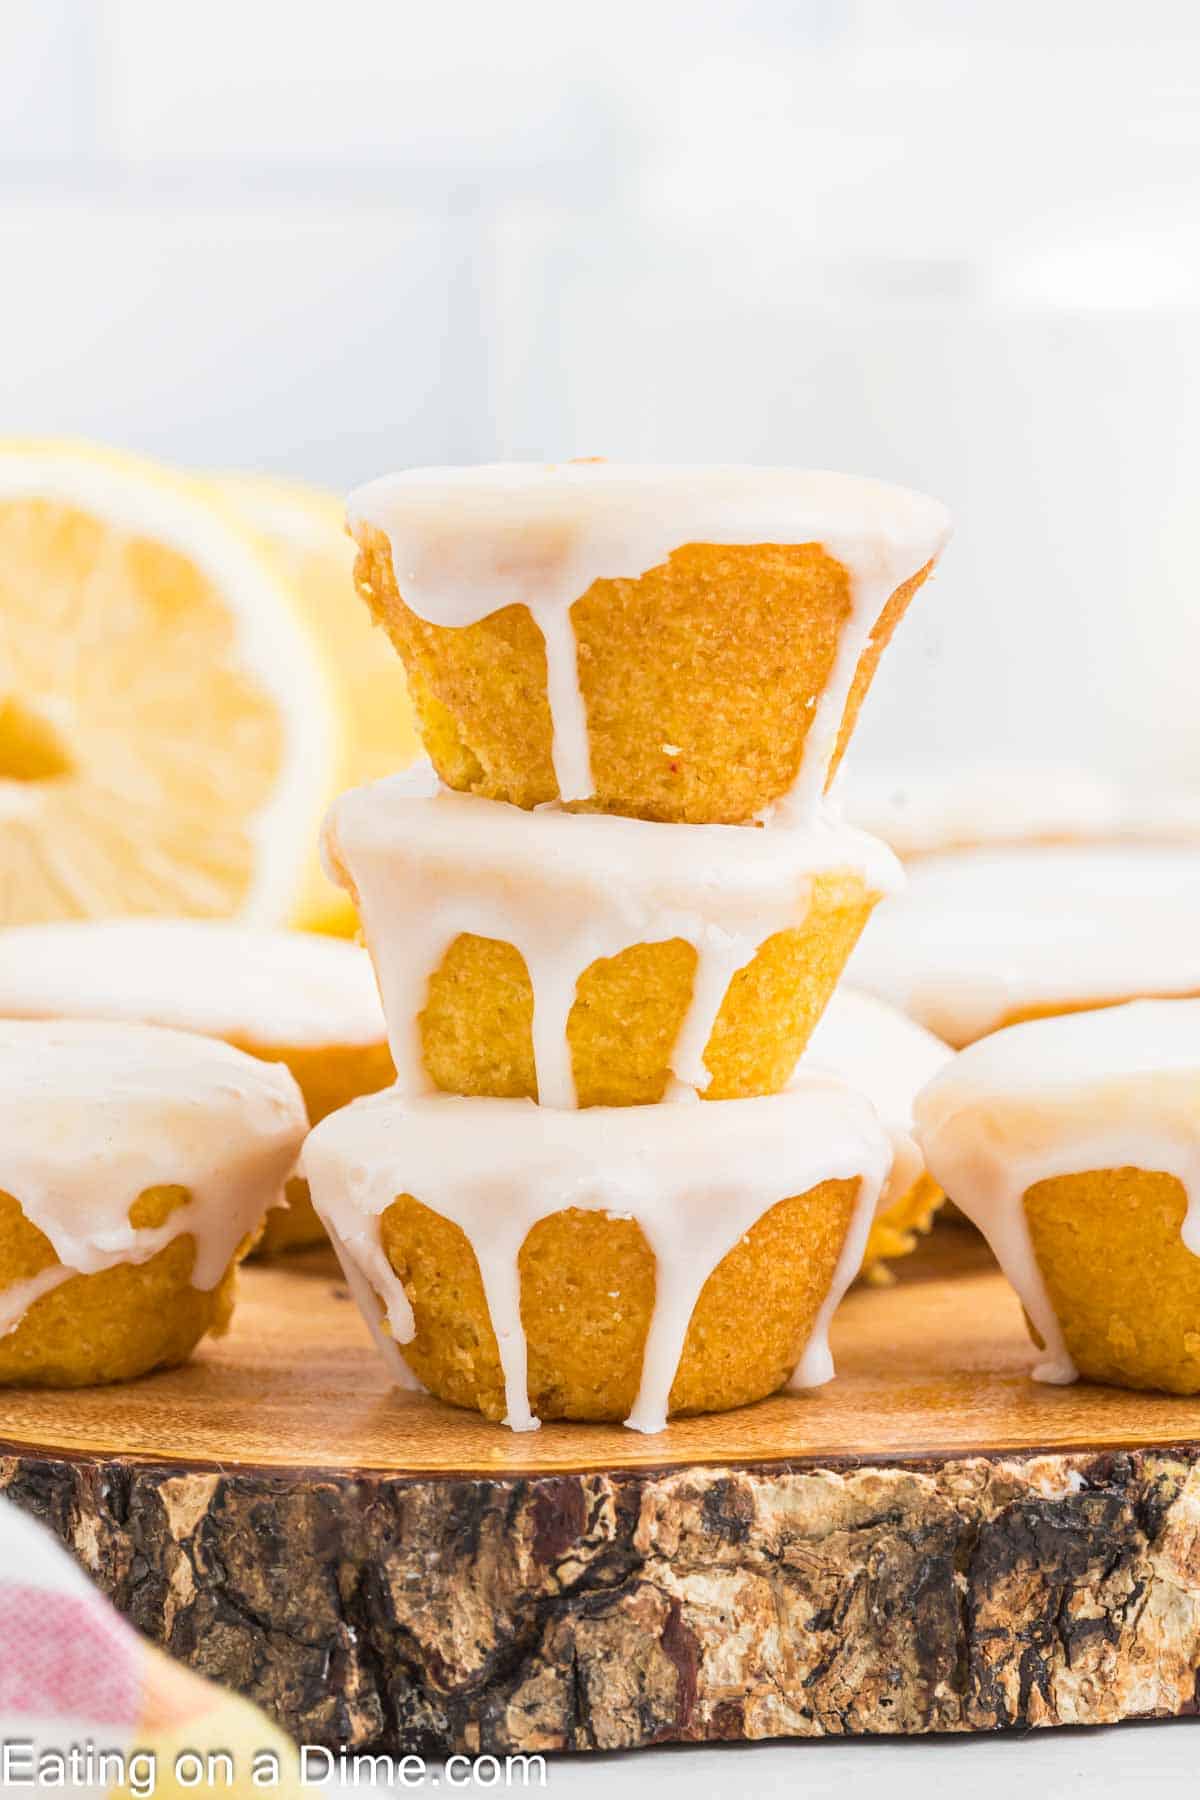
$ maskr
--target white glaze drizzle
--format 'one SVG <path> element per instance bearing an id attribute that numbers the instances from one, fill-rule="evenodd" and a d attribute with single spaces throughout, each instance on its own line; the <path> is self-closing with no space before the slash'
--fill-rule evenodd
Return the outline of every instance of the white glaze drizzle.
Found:
<path id="1" fill-rule="evenodd" d="M 906 891 L 878 907 L 848 965 L 848 979 L 900 1007 L 952 1044 L 963 1045 L 999 1026 L 1014 1010 L 1200 991 L 1200 846 L 1128 844 L 1032 846 L 958 852 L 926 857 L 909 867 Z"/>
<path id="2" fill-rule="evenodd" d="M 345 942 L 308 933 L 251 928 L 205 920 L 132 919 L 104 921 L 71 921 L 12 927 L 0 932 L 0 1018 L 87 1018 L 146 1023 L 250 1042 L 261 1048 L 380 1043 L 384 1036 L 383 1018 L 370 961 L 364 950 Z"/>
<path id="3" fill-rule="evenodd" d="M 424 1391 L 423 1386 L 400 1352 L 397 1343 L 410 1341 L 415 1331 L 415 1322 L 406 1295 L 396 1282 L 383 1250 L 377 1228 L 372 1230 L 369 1223 L 362 1229 L 352 1220 L 353 1228 L 348 1238 L 343 1238 L 337 1228 L 326 1222 L 326 1230 L 343 1271 L 352 1297 L 367 1324 L 377 1348 L 397 1385 L 413 1391 Z M 392 1320 L 400 1321 L 401 1330 L 395 1331 Z M 381 1295 L 389 1294 L 388 1305 L 384 1305 Z"/>
<path id="4" fill-rule="evenodd" d="M 409 470 L 370 483 L 349 497 L 350 528 L 379 530 L 390 544 L 397 587 L 406 605 L 422 619 L 439 626 L 468 626 L 516 602 L 526 605 L 545 639 L 555 775 L 562 801 L 585 799 L 592 793 L 586 711 L 580 690 L 570 607 L 599 579 L 638 578 L 686 544 L 821 544 L 851 577 L 851 615 L 843 630 L 832 673 L 815 709 L 795 784 L 780 805 L 790 816 L 806 818 L 823 791 L 855 670 L 890 594 L 940 552 L 949 534 L 949 516 L 938 502 L 897 487 L 845 475 L 777 468 L 585 464 L 509 464 Z"/>
<path id="5" fill-rule="evenodd" d="M 1149 1001 L 1008 1027 L 968 1048 L 928 1084 L 916 1100 L 917 1134 L 932 1176 L 984 1234 L 1047 1348 L 1033 1375 L 1044 1382 L 1069 1382 L 1076 1374 L 1034 1254 L 1023 1201 L 1030 1188 L 1050 1178 L 1128 1167 L 1177 1177 L 1187 1193 L 1187 1211 L 1181 1234 L 1186 1248 L 1200 1255 L 1200 1001 Z"/>
<path id="6" fill-rule="evenodd" d="M 30 1309 L 38 1300 L 71 1278 L 75 1271 L 61 1264 L 49 1266 L 27 1280 L 13 1284 L 0 1292 L 0 1337 L 5 1336 L 17 1327 Z"/>
<path id="7" fill-rule="evenodd" d="M 741 826 L 676 826 L 601 814 L 573 814 L 551 806 L 530 811 L 442 789 L 420 795 L 412 771 L 341 795 L 328 816 L 325 835 L 326 867 L 355 891 L 378 974 L 399 1086 L 410 1095 L 432 1087 L 423 1063 L 419 1021 L 430 976 L 455 938 L 465 932 L 514 944 L 525 960 L 534 992 L 533 1038 L 539 1097 L 544 1106 L 569 1109 L 577 1103 L 566 1027 L 579 978 L 592 963 L 638 943 L 682 939 L 695 946 L 698 959 L 690 1008 L 671 1055 L 671 1069 L 680 1085 L 701 1090 L 709 1081 L 704 1053 L 731 978 L 772 934 L 803 922 L 815 873 L 826 870 L 858 870 L 873 893 L 891 891 L 903 877 L 887 848 L 822 813 L 805 833 Z"/>
<path id="8" fill-rule="evenodd" d="M 241 1240 L 256 1228 L 294 1168 L 307 1123 L 302 1098 L 286 1068 L 244 1054 L 215 1039 L 121 1023 L 0 1021 L 0 1191 L 17 1200 L 25 1216 L 50 1242 L 61 1265 L 0 1293 L 0 1335 L 15 1329 L 35 1300 L 74 1274 L 93 1274 L 123 1263 L 142 1264 L 183 1233 L 196 1241 L 191 1285 L 209 1291 L 221 1280 Z M 191 1197 L 158 1228 L 134 1229 L 128 1211 L 142 1193 L 159 1186 L 184 1186 Z"/>
<path id="9" fill-rule="evenodd" d="M 662 1430 L 692 1311 L 707 1277 L 739 1239 L 777 1202 L 831 1179 L 858 1179 L 860 1185 L 848 1238 L 797 1377 L 806 1386 L 833 1373 L 824 1336 L 833 1311 L 857 1269 L 890 1161 L 890 1144 L 868 1101 L 831 1077 L 814 1075 L 779 1096 L 683 1108 L 652 1106 L 562 1112 L 521 1101 L 438 1096 L 410 1099 L 393 1090 L 363 1099 L 324 1120 L 308 1137 L 302 1163 L 316 1205 L 359 1296 L 365 1285 L 379 1301 L 363 1307 L 377 1332 L 381 1306 L 396 1343 L 410 1342 L 416 1327 L 408 1297 L 381 1250 L 380 1217 L 397 1196 L 406 1192 L 461 1228 L 476 1254 L 505 1380 L 506 1422 L 515 1431 L 536 1429 L 526 1385 L 526 1344 L 520 1316 L 518 1257 L 524 1238 L 540 1219 L 573 1206 L 637 1220 L 656 1259 L 656 1300 L 644 1354 L 640 1389 L 627 1425 L 647 1433 Z"/>
<path id="10" fill-rule="evenodd" d="M 874 997 L 842 987 L 835 992 L 814 1031 L 799 1065 L 800 1076 L 825 1069 L 870 1100 L 893 1142 L 893 1160 L 889 1181 L 880 1203 L 881 1211 L 902 1198 L 922 1175 L 925 1163 L 913 1135 L 913 1104 L 917 1094 L 954 1056 L 948 1046 L 907 1016 Z"/>

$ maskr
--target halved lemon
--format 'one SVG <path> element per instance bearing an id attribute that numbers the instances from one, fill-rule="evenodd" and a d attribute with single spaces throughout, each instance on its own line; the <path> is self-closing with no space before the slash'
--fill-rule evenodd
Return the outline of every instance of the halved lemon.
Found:
<path id="1" fill-rule="evenodd" d="M 341 767 L 337 704 L 308 614 L 292 580 L 212 488 L 133 457 L 64 442 L 0 442 L 0 924 L 136 914 L 231 916 L 269 925 L 298 915 L 311 880 L 318 827 Z"/>
<path id="2" fill-rule="evenodd" d="M 346 726 L 339 739 L 340 760 L 335 783 L 339 789 L 368 782 L 408 767 L 421 749 L 401 659 L 353 590 L 353 569 L 356 547 L 344 528 L 344 504 L 335 496 L 303 484 L 262 475 L 233 473 L 215 477 L 221 496 L 263 539 L 285 568 L 310 631 L 320 645 L 327 675 Z M 357 929 L 357 916 L 347 895 L 325 876 L 314 858 L 292 923 L 326 931 L 349 933 Z"/>

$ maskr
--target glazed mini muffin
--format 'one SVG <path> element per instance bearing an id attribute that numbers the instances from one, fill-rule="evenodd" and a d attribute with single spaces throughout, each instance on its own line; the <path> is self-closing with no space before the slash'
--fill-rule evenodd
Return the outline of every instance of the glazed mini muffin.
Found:
<path id="1" fill-rule="evenodd" d="M 1006 1024 L 1140 999 L 1200 994 L 1200 844 L 1123 842 L 1050 845 L 1026 844 L 925 856 L 909 866 L 906 890 L 879 908 L 852 959 L 850 980 L 902 1009 L 952 1045 L 963 1046 Z"/>
<path id="2" fill-rule="evenodd" d="M 872 1213 L 890 1164 L 891 1146 L 869 1103 L 830 1077 L 811 1076 L 784 1095 L 722 1104 L 558 1111 L 519 1101 L 440 1096 L 409 1100 L 394 1091 L 358 1102 L 325 1120 L 307 1140 L 303 1166 L 352 1288 L 398 1379 L 523 1430 L 549 1418 L 621 1420 L 642 1431 L 660 1430 L 669 1414 L 726 1409 L 763 1397 L 789 1380 L 812 1386 L 833 1374 L 825 1339 L 829 1316 L 859 1267 Z"/>
<path id="3" fill-rule="evenodd" d="M 555 799 L 656 821 L 743 823 L 784 801 L 807 810 L 832 778 L 884 646 L 947 539 L 949 518 L 937 501 L 877 482 L 787 469 L 651 467 L 586 462 L 407 471 L 369 484 L 351 497 L 348 520 L 360 547 L 356 575 L 361 593 L 403 657 L 425 747 L 447 785 L 528 808 Z"/>
<path id="4" fill-rule="evenodd" d="M 354 893 L 377 969 L 396 1063 L 406 1087 L 494 1097 L 532 1097 L 554 1107 L 645 1104 L 664 1099 L 673 1078 L 716 1100 L 774 1093 L 786 1084 L 876 899 L 900 877 L 887 848 L 849 828 L 823 823 L 801 833 L 774 828 L 669 825 L 551 808 L 531 812 L 448 791 L 416 796 L 408 776 L 353 791 L 335 803 L 326 825 L 326 864 Z"/>
<path id="5" fill-rule="evenodd" d="M 913 1103 L 917 1094 L 952 1057 L 949 1047 L 906 1016 L 873 997 L 842 987 L 834 994 L 809 1043 L 801 1065 L 801 1075 L 825 1068 L 871 1101 L 893 1141 L 893 1164 L 865 1250 L 863 1274 L 875 1285 L 890 1281 L 886 1262 L 914 1251 L 920 1234 L 927 1233 L 945 1197 L 927 1171 L 913 1135 Z"/>
<path id="6" fill-rule="evenodd" d="M 984 1233 L 1021 1299 L 1030 1333 L 1045 1356 L 1034 1373 L 1047 1381 L 1069 1381 L 1076 1375 L 1125 1387 L 1200 1393 L 1200 1001 L 1147 1002 L 1020 1024 L 998 1032 L 962 1052 L 917 1098 L 917 1130 L 931 1174 Z"/>
<path id="7" fill-rule="evenodd" d="M 301 1089 L 310 1121 L 388 1083 L 394 1074 L 369 958 L 356 946 L 307 934 L 253 929 L 207 921 L 147 919 L 26 926 L 0 931 L 0 1018 L 91 1018 L 155 1024 L 217 1037 L 267 1062 L 285 1063 Z M 301 1178 L 288 1180 L 285 1205 L 272 1208 L 259 1246 L 269 1253 L 323 1241 L 324 1234 Z"/>
<path id="8" fill-rule="evenodd" d="M 307 1125 L 301 1095 L 289 1073 L 213 1039 L 138 1024 L 56 1021 L 0 1021 L 0 1383 L 72 1387 L 123 1380 L 184 1361 L 205 1333 L 224 1331 L 233 1307 L 235 1270 L 296 1161 Z"/>

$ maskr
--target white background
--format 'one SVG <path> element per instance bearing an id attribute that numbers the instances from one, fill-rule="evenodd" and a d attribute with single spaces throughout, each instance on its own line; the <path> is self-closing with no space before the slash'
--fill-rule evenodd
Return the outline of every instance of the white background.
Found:
<path id="1" fill-rule="evenodd" d="M 856 469 L 931 489 L 955 508 L 959 532 L 937 584 L 918 601 L 873 695 L 858 741 L 866 757 L 1048 756 L 1135 775 L 1200 780 L 1200 5 L 1182 0 L 601 0 L 203 0 L 2 0 L 0 7 L 0 431 L 91 436 L 194 464 L 276 467 L 342 487 L 401 463 L 517 456 L 770 460 Z M 868 1785 L 913 1795 L 942 1780 L 981 1794 L 1021 1785 L 1041 1794 L 1136 1792 L 1155 1769 L 1192 1779 L 1184 1727 L 991 1744 L 825 1745 L 673 1754 L 554 1768 L 551 1789 L 820 1794 Z"/>
<path id="2" fill-rule="evenodd" d="M 1184 0 L 632 0 L 204 0 L 6 0 L 0 12 L 0 429 L 90 435 L 194 463 L 280 467 L 343 487 L 400 463 L 516 456 L 775 460 L 857 469 L 932 489 L 954 506 L 959 532 L 937 585 L 920 598 L 876 689 L 859 737 L 860 756 L 1048 758 L 1139 776 L 1200 777 L 1200 606 L 1200 6 Z"/>

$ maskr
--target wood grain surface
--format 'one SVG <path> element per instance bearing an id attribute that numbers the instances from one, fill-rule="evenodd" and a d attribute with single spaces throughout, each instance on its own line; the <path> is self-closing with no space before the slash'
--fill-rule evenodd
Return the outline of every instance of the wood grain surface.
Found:
<path id="1" fill-rule="evenodd" d="M 143 1458 L 225 1469 L 244 1467 L 409 1473 L 536 1473 L 776 1460 L 821 1462 L 917 1458 L 969 1451 L 1181 1445 L 1200 1440 L 1200 1402 L 1090 1387 L 1055 1388 L 1033 1383 L 1027 1374 L 1034 1357 L 1015 1298 L 979 1240 L 960 1230 L 937 1233 L 889 1290 L 853 1290 L 835 1321 L 832 1339 L 838 1376 L 827 1388 L 804 1395 L 782 1396 L 731 1413 L 680 1420 L 650 1438 L 616 1426 L 550 1424 L 533 1434 L 514 1435 L 474 1415 L 392 1387 L 329 1252 L 316 1251 L 244 1270 L 233 1331 L 185 1368 L 125 1385 L 76 1393 L 0 1392 L 0 1444 L 16 1451 Z"/>
<path id="2" fill-rule="evenodd" d="M 635 1748 L 670 1742 L 879 1733 L 965 1732 L 1196 1714 L 1200 1692 L 1200 1407 L 1183 1400 L 1034 1384 L 1018 1306 L 976 1241 L 940 1232 L 891 1290 L 852 1293 L 835 1323 L 838 1379 L 822 1392 L 674 1425 L 653 1439 L 615 1428 L 558 1425 L 521 1437 L 430 1401 L 392 1392 L 335 1268 L 319 1254 L 248 1272 L 233 1333 L 185 1370 L 98 1393 L 0 1396 L 0 1492 L 47 1523 L 137 1628 L 189 1666 L 255 1700 L 302 1741 L 355 1750 L 434 1754 Z"/>

